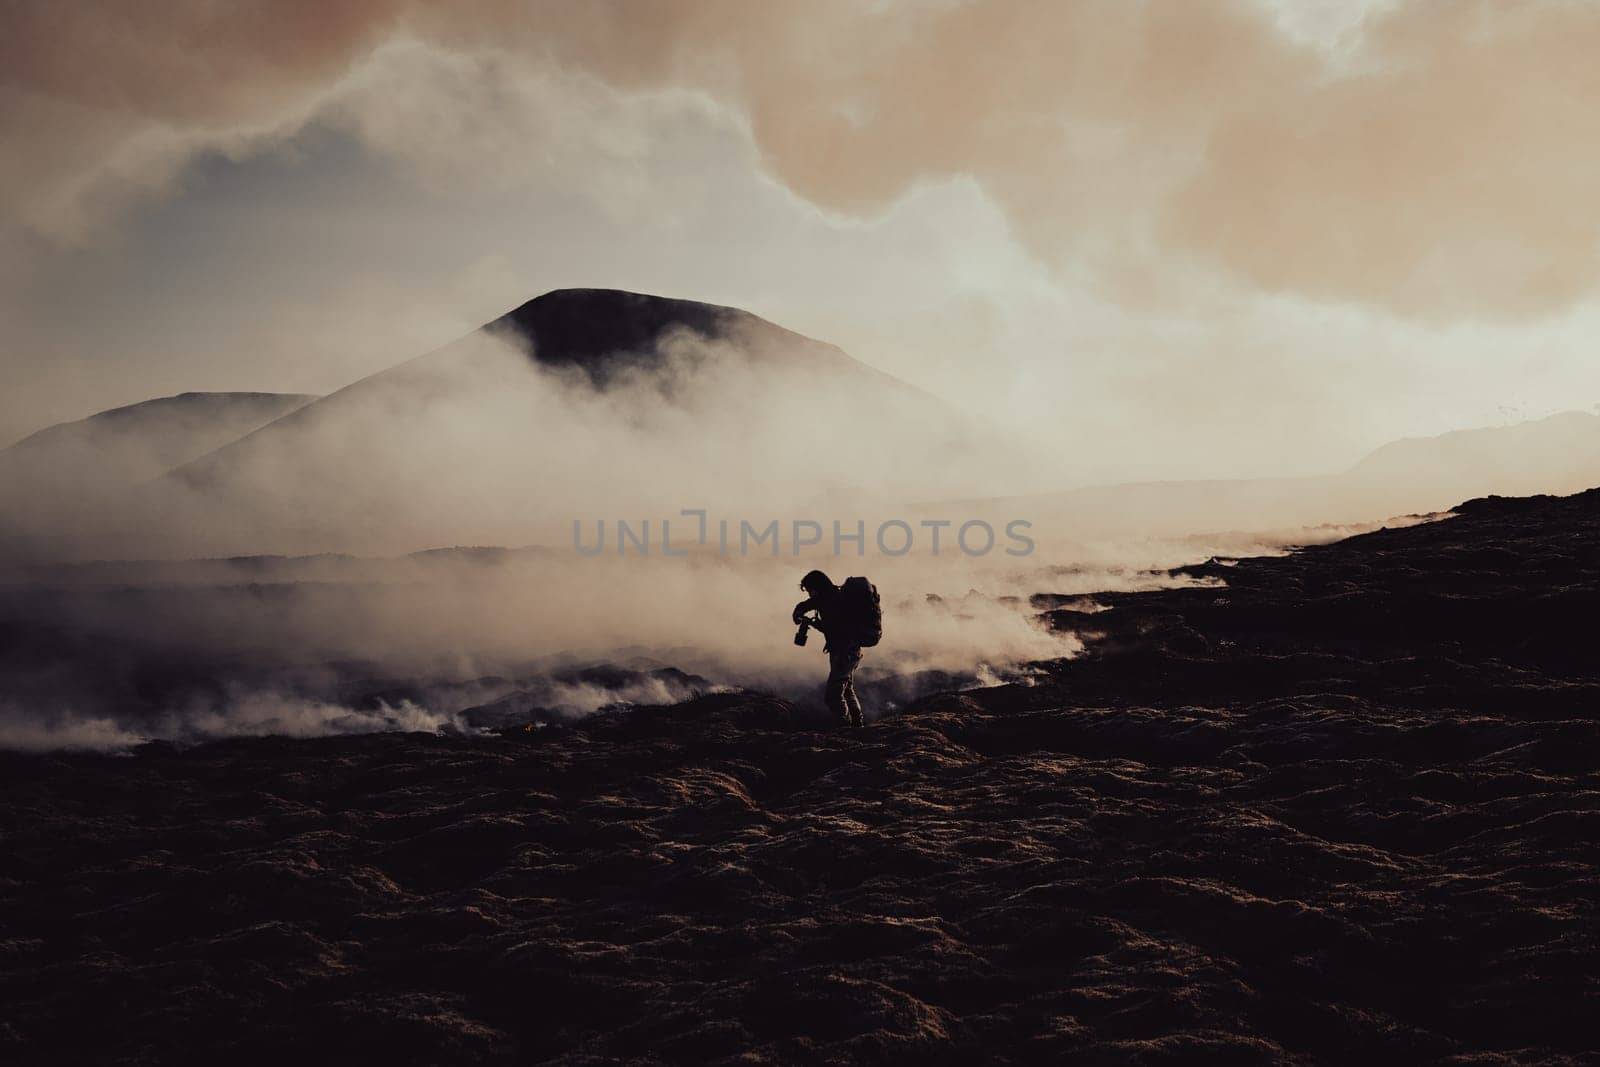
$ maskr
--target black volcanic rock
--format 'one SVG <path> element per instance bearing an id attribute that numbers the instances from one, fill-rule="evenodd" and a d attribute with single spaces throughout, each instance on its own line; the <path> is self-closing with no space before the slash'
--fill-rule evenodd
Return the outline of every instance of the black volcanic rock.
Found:
<path id="1" fill-rule="evenodd" d="M 1040 664 L 1031 682 L 937 695 L 853 734 L 822 730 L 782 700 L 736 692 L 482 738 L 411 735 L 229 741 L 187 750 L 151 745 L 128 756 L 0 756 L 0 991 L 9 1009 L 0 1040 L 6 1062 L 280 1062 L 286 1058 L 408 1063 L 559 1062 L 1594 1063 L 1599 1040 L 1600 665 L 1589 640 L 1600 578 L 1600 491 L 1569 498 L 1470 501 L 1450 519 L 1216 569 L 1227 585 L 1094 597 L 1107 610 L 1068 617 L 1105 633 L 1081 659 Z"/>

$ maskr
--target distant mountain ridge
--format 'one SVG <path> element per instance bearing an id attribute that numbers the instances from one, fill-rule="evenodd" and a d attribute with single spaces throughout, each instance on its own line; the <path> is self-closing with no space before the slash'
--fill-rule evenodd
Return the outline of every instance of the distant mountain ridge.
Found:
<path id="1" fill-rule="evenodd" d="M 1570 494 L 1600 485 L 1600 416 L 1573 410 L 1521 424 L 1454 431 L 1430 437 L 1406 438 L 1378 447 L 1348 470 L 1322 475 L 1264 478 L 1157 481 L 1086 486 L 1060 492 L 957 502 L 966 507 L 1025 515 L 1077 537 L 1092 538 L 1142 533 L 1154 536 L 1226 531 L 1283 531 L 1324 524 L 1374 522 L 1400 515 L 1442 512 L 1463 499 L 1492 495 Z M 951 506 L 949 501 L 924 506 L 925 510 Z"/>
<path id="2" fill-rule="evenodd" d="M 1399 439 L 1374 450 L 1347 472 L 1349 477 L 1361 480 L 1429 479 L 1451 485 L 1469 483 L 1482 486 L 1481 494 L 1524 495 L 1529 493 L 1570 491 L 1591 486 L 1600 476 L 1600 415 L 1579 411 L 1569 411 L 1531 421 L 1504 426 L 1459 430 L 1431 437 Z"/>
<path id="3" fill-rule="evenodd" d="M 187 392 L 106 410 L 78 420 L 57 424 L 33 433 L 0 452 L 0 479 L 35 473 L 39 476 L 65 477 L 67 465 L 90 464 L 94 470 L 77 472 L 80 477 L 93 474 L 95 481 L 136 481 L 156 476 L 238 438 L 320 398 L 314 395 L 258 392 Z"/>

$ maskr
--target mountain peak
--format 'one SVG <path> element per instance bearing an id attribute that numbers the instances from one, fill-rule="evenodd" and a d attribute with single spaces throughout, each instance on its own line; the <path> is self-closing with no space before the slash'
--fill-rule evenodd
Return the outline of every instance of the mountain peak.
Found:
<path id="1" fill-rule="evenodd" d="M 582 367 L 597 386 L 607 383 L 619 369 L 652 360 L 662 334 L 683 329 L 714 339 L 726 335 L 732 325 L 764 322 L 755 316 L 735 308 L 621 290 L 576 288 L 554 290 L 528 301 L 488 325 L 491 330 L 515 332 L 531 345 L 536 360 L 549 365 Z"/>

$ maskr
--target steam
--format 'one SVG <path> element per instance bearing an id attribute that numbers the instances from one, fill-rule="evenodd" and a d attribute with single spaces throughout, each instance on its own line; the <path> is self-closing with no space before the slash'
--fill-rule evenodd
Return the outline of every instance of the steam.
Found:
<path id="1" fill-rule="evenodd" d="M 789 617 L 799 575 L 813 566 L 873 576 L 885 600 L 889 635 L 863 668 L 862 687 L 882 714 L 931 689 L 1024 677 L 1023 663 L 1074 654 L 1076 639 L 1041 629 L 1026 606 L 1027 581 L 1005 572 L 1003 552 L 970 559 L 949 539 L 942 555 L 882 556 L 833 558 L 829 538 L 801 553 L 785 542 L 747 555 L 691 542 L 697 524 L 680 519 L 681 557 L 645 550 L 582 557 L 569 540 L 575 519 L 678 517 L 686 506 L 758 525 L 800 514 L 823 528 L 902 513 L 910 496 L 1003 482 L 1010 455 L 956 412 L 817 343 L 749 323 L 718 338 L 677 330 L 659 339 L 659 358 L 618 363 L 601 385 L 582 369 L 539 364 L 515 336 L 484 331 L 343 390 L 160 477 L 95 494 L 67 495 L 64 509 L 28 490 L 45 481 L 77 486 L 99 473 L 97 452 L 44 456 L 6 514 L 13 559 L 0 584 L 0 624 L 26 628 L 32 639 L 0 665 L 6 709 L 0 740 L 17 747 L 120 747 L 148 738 L 193 742 L 240 735 L 314 736 L 382 730 L 475 730 L 589 714 L 606 707 L 669 703 L 725 688 L 761 690 L 815 705 L 823 662 L 816 649 L 796 649 Z"/>
<path id="2" fill-rule="evenodd" d="M 582 558 L 549 550 L 443 551 L 386 559 L 323 557 L 74 565 L 13 569 L 0 587 L 0 627 L 26 627 L 30 636 L 0 660 L 0 748 L 122 750 L 152 738 L 188 744 L 239 736 L 311 737 L 399 730 L 463 733 L 558 722 L 614 708 L 670 704 L 711 692 L 745 690 L 777 694 L 817 712 L 826 663 L 817 637 L 805 648 L 794 647 L 789 614 L 803 570 L 820 564 L 836 579 L 863 572 L 876 581 L 885 609 L 885 640 L 868 652 L 857 679 L 873 719 L 937 690 L 1029 681 L 1032 663 L 1078 655 L 1079 638 L 1042 627 L 1029 600 L 1038 593 L 1080 598 L 1075 607 L 1094 611 L 1093 593 L 1195 584 L 1167 568 L 1217 554 L 1265 547 L 1244 537 L 1078 545 L 1074 556 L 1021 561 L 926 555 L 899 558 L 637 557 Z M 1301 533 L 1301 543 L 1354 531 L 1330 527 Z"/>
<path id="3" fill-rule="evenodd" d="M 898 514 L 910 499 L 1019 484 L 1031 468 L 997 436 L 934 399 L 814 342 L 763 324 L 713 339 L 682 330 L 659 339 L 660 360 L 620 369 L 599 389 L 581 369 L 538 363 L 516 335 L 479 331 L 435 352 L 369 378 L 161 478 L 87 499 L 75 492 L 51 513 L 48 499 L 26 491 L 0 525 L 15 558 L 185 558 L 273 553 L 386 555 L 449 545 L 569 545 L 574 519 L 668 516 L 696 507 L 764 524 L 772 518 L 836 519 L 842 502 L 881 515 Z M 105 457 L 93 454 L 33 471 L 31 482 L 81 486 Z"/>
<path id="4" fill-rule="evenodd" d="M 118 749 L 149 739 L 189 742 L 270 734 L 303 737 L 399 730 L 470 732 L 573 718 L 609 708 L 671 703 L 726 689 L 771 692 L 815 708 L 825 665 L 816 648 L 795 648 L 789 614 L 799 576 L 812 567 L 874 579 L 885 606 L 885 641 L 869 652 L 857 679 L 871 715 L 890 713 L 931 690 L 1028 681 L 1033 663 L 1077 655 L 1079 639 L 1041 626 L 1029 599 L 1181 585 L 1167 569 L 1181 563 L 1342 535 L 1351 528 L 1195 535 L 1200 513 L 1169 492 L 1134 508 L 1035 496 L 914 505 L 912 499 L 1004 485 L 1014 454 L 938 403 L 806 339 L 747 326 L 716 339 L 681 330 L 662 337 L 658 359 L 619 363 L 601 386 L 580 368 L 550 369 L 508 335 L 481 332 L 305 407 L 161 477 L 73 501 L 57 513 L 22 495 L 6 521 L 18 551 L 0 577 L 0 625 L 24 636 L 0 661 L 0 745 Z M 884 554 L 870 532 L 837 555 L 831 536 L 802 549 L 785 539 L 743 552 L 682 515 L 691 505 L 713 530 L 726 518 L 758 528 L 803 516 L 820 530 L 947 522 L 942 552 L 923 539 L 904 555 Z M 681 555 L 666 555 L 659 540 L 585 556 L 569 540 L 574 520 L 678 517 Z M 1029 534 L 980 553 L 956 535 L 963 518 Z M 75 453 L 45 478 L 73 485 Z M 1212 514 L 1260 520 L 1247 509 Z"/>
<path id="5" fill-rule="evenodd" d="M 293 581 L 297 560 L 263 571 L 259 563 L 57 568 L 2 590 L 3 623 L 27 621 L 39 638 L 0 666 L 7 701 L 0 708 L 0 745 L 25 748 L 75 747 L 120 748 L 150 737 L 188 742 L 268 733 L 300 737 L 385 730 L 476 730 L 580 716 L 608 707 L 672 703 L 728 687 L 773 692 L 815 706 L 826 664 L 817 647 L 796 648 L 789 616 L 801 565 L 781 560 L 581 561 L 535 553 L 496 559 L 433 555 L 426 559 L 311 561 L 324 580 Z M 1044 631 L 1018 597 L 978 591 L 984 575 L 935 571 L 927 566 L 855 566 L 839 568 L 871 572 L 884 598 L 887 636 L 868 656 L 860 678 L 879 715 L 930 689 L 1022 677 L 1021 663 L 1075 654 L 1080 646 L 1072 636 Z M 190 567 L 200 572 L 177 584 L 168 580 Z"/>

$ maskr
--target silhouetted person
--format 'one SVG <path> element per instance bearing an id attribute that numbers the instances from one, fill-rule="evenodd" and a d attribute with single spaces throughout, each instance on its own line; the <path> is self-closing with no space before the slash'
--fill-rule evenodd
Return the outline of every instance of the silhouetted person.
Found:
<path id="1" fill-rule="evenodd" d="M 809 597 L 794 607 L 793 621 L 802 628 L 796 639 L 797 643 L 804 643 L 804 628 L 808 625 L 820 630 L 827 638 L 824 650 L 828 655 L 830 667 L 824 697 L 827 707 L 838 715 L 842 724 L 858 727 L 863 724 L 862 708 L 853 686 L 853 673 L 862 659 L 862 639 L 859 620 L 839 588 L 821 570 L 814 570 L 805 575 L 800 584 Z M 817 617 L 813 619 L 807 617 L 807 612 L 815 612 Z"/>

